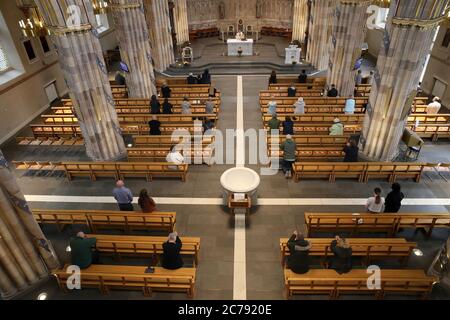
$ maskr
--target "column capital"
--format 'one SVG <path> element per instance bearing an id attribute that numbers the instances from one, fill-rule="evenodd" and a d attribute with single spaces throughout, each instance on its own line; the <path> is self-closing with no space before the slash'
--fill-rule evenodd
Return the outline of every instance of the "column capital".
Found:
<path id="1" fill-rule="evenodd" d="M 340 4 L 347 5 L 370 5 L 371 1 L 369 0 L 340 0 Z"/>
<path id="2" fill-rule="evenodd" d="M 91 24 L 82 24 L 82 25 L 66 27 L 51 26 L 47 26 L 51 33 L 55 35 L 62 35 L 72 33 L 89 31 L 93 28 Z"/>
<path id="3" fill-rule="evenodd" d="M 441 15 L 443 16 L 433 19 L 429 19 L 425 20 L 421 19 L 403 18 L 399 18 L 395 17 L 391 20 L 393 25 L 402 26 L 412 26 L 424 29 L 429 29 L 437 27 L 442 21 L 446 19 L 446 15 Z"/>

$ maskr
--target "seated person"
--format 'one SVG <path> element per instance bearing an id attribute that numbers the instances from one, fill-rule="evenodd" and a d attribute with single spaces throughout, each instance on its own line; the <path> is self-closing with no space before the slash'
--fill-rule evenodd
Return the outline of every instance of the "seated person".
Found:
<path id="1" fill-rule="evenodd" d="M 181 103 L 182 112 L 180 113 L 185 114 L 192 114 L 191 105 L 189 102 L 188 98 L 186 96 L 183 100 L 182 105 Z"/>
<path id="2" fill-rule="evenodd" d="M 311 249 L 311 244 L 306 240 L 305 240 L 304 236 L 296 231 L 295 230 L 293 234 L 287 244 L 290 254 L 287 260 L 287 262 L 289 269 L 298 274 L 304 274 L 308 272 L 310 268 L 309 250 Z"/>
<path id="3" fill-rule="evenodd" d="M 334 123 L 330 128 L 330 135 L 333 136 L 340 136 L 344 135 L 344 127 L 342 123 L 341 124 L 340 119 L 336 118 L 334 121 Z"/>
<path id="4" fill-rule="evenodd" d="M 161 108 L 160 102 L 158 100 L 155 94 L 151 97 L 150 106 L 150 113 L 153 114 L 160 114 L 161 112 L 160 108 Z"/>
<path id="5" fill-rule="evenodd" d="M 427 108 L 427 114 L 434 114 L 432 115 L 438 114 L 442 106 L 440 102 L 440 98 L 439 97 L 435 97 L 433 100 L 433 102 L 428 105 Z"/>
<path id="6" fill-rule="evenodd" d="M 331 246 L 331 250 L 334 255 L 331 259 L 330 268 L 336 270 L 340 274 L 344 274 L 350 272 L 352 268 L 352 249 L 348 243 L 347 239 L 336 236 L 334 241 L 332 241 Z"/>
<path id="7" fill-rule="evenodd" d="M 126 85 L 126 79 L 123 74 L 119 71 L 118 71 L 115 76 L 115 81 L 117 85 Z"/>
<path id="8" fill-rule="evenodd" d="M 205 118 L 205 120 L 204 120 L 202 125 L 203 127 L 203 131 L 206 132 L 209 130 L 211 130 L 215 128 L 215 124 L 214 123 L 211 119 Z"/>
<path id="9" fill-rule="evenodd" d="M 183 261 L 180 253 L 182 248 L 182 241 L 178 236 L 177 232 L 169 234 L 168 241 L 163 244 L 162 267 L 169 270 L 175 270 L 179 269 L 183 267 Z"/>
<path id="10" fill-rule="evenodd" d="M 172 91 L 168 85 L 167 86 L 167 82 L 163 82 L 165 83 L 162 85 L 161 92 L 163 98 L 170 98 L 171 94 L 171 90 Z"/>
<path id="11" fill-rule="evenodd" d="M 290 87 L 288 89 L 288 97 L 295 97 L 297 92 L 297 88 L 296 88 L 294 83 L 292 83 Z"/>
<path id="12" fill-rule="evenodd" d="M 274 116 L 272 115 L 276 115 L 277 111 L 277 104 L 275 100 L 274 102 L 275 97 L 272 96 L 271 100 L 268 104 L 268 114 Z"/>
<path id="13" fill-rule="evenodd" d="M 294 114 L 305 114 L 305 103 L 303 98 L 301 96 L 296 103 L 294 105 Z"/>
<path id="14" fill-rule="evenodd" d="M 155 211 L 156 209 L 156 204 L 154 200 L 148 195 L 148 193 L 147 189 L 142 189 L 144 190 L 141 190 L 138 201 L 138 203 L 143 213 L 151 213 Z"/>
<path id="15" fill-rule="evenodd" d="M 302 73 L 299 75 L 298 80 L 299 78 L 299 83 L 307 83 L 307 77 L 306 70 L 302 70 Z"/>
<path id="16" fill-rule="evenodd" d="M 156 116 L 153 116 L 151 121 L 148 122 L 150 128 L 149 133 L 151 135 L 161 135 L 161 133 L 160 126 L 161 128 L 161 123 Z"/>
<path id="17" fill-rule="evenodd" d="M 276 113 L 274 116 L 273 114 L 271 121 L 270 119 L 268 123 L 270 131 L 275 130 L 279 130 L 281 122 L 277 117 Z"/>
<path id="18" fill-rule="evenodd" d="M 190 73 L 188 77 L 187 78 L 187 84 L 191 85 L 199 83 L 198 82 L 197 76 L 196 78 L 193 73 Z"/>
<path id="19" fill-rule="evenodd" d="M 206 102 L 205 105 L 205 110 L 206 114 L 214 114 L 215 112 L 215 104 L 211 96 L 210 96 Z"/>
<path id="20" fill-rule="evenodd" d="M 177 150 L 177 146 L 175 145 L 171 147 L 170 151 L 166 157 L 166 161 L 169 163 L 179 165 L 184 164 L 185 162 L 184 156 Z M 179 168 L 176 166 L 169 166 L 169 169 L 176 170 Z"/>
<path id="21" fill-rule="evenodd" d="M 173 114 L 173 105 L 169 102 L 168 98 L 165 98 L 164 102 L 163 103 L 162 108 L 163 114 Z"/>
<path id="22" fill-rule="evenodd" d="M 79 232 L 76 237 L 72 238 L 70 242 L 71 254 L 71 264 L 77 266 L 81 269 L 86 269 L 92 264 L 97 264 L 99 259 L 98 253 L 93 251 L 95 248 L 97 242 L 96 238 L 88 238 L 83 232 Z"/>
<path id="23" fill-rule="evenodd" d="M 269 80 L 269 84 L 277 84 L 277 74 L 275 70 L 274 69 L 271 73 Z"/>
<path id="24" fill-rule="evenodd" d="M 355 112 L 356 100 L 355 102 L 354 96 L 351 96 L 350 98 L 346 100 L 346 102 L 344 110 L 345 114 L 354 114 Z"/>
<path id="25" fill-rule="evenodd" d="M 337 90 L 335 85 L 333 83 L 330 90 L 328 90 L 327 95 L 327 97 L 338 97 L 338 90 Z"/>
<path id="26" fill-rule="evenodd" d="M 343 150 L 344 154 L 345 152 L 344 162 L 358 162 L 358 157 L 359 149 L 356 143 L 353 139 L 350 139 L 347 143 Z"/>
<path id="27" fill-rule="evenodd" d="M 291 118 L 292 117 L 287 116 L 285 119 L 285 120 L 283 123 L 283 134 L 286 135 L 294 135 L 294 123 Z"/>

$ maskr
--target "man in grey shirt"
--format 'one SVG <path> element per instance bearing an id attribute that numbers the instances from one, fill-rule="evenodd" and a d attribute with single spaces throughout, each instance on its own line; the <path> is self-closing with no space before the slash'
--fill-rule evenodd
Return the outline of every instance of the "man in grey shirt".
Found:
<path id="1" fill-rule="evenodd" d="M 118 204 L 119 209 L 122 211 L 134 211 L 133 204 L 132 205 L 133 200 L 133 196 L 130 190 L 131 189 L 126 188 L 124 182 L 120 180 L 116 182 L 116 188 L 114 188 L 113 193 L 114 197 L 116 200 Z"/>

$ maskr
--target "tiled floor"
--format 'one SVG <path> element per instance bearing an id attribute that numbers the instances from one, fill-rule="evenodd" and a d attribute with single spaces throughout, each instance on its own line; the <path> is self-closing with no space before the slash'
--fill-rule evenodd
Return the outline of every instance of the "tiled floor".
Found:
<path id="1" fill-rule="evenodd" d="M 246 273 L 247 299 L 284 299 L 282 268 L 280 264 L 279 238 L 289 236 L 297 225 L 302 226 L 304 211 L 323 211 L 352 212 L 364 210 L 361 206 L 329 205 L 317 206 L 260 206 L 254 209 L 246 223 Z M 197 276 L 196 299 L 233 299 L 234 220 L 224 207 L 215 205 L 160 205 L 159 211 L 177 211 L 177 229 L 181 235 L 201 237 L 201 250 Z M 381 186 L 386 193 L 390 189 L 387 182 L 374 180 L 365 185 L 345 179 L 334 183 L 318 180 L 303 181 L 296 183 L 287 179 L 280 173 L 274 176 L 262 176 L 259 191 L 260 198 L 300 198 L 363 199 L 369 196 L 376 186 Z M 190 166 L 187 183 L 168 180 L 156 180 L 150 184 L 140 180 L 131 179 L 126 182 L 136 195 L 142 187 L 148 188 L 153 197 L 210 198 L 222 198 L 222 188 L 219 181 L 222 172 L 234 166 L 230 165 Z M 110 197 L 114 181 L 102 178 L 96 183 L 83 179 L 78 179 L 68 183 L 64 178 L 24 176 L 17 171 L 18 183 L 26 195 L 95 196 Z M 47 148 L 17 146 L 13 142 L 2 149 L 8 160 L 88 160 L 82 148 Z M 253 76 L 243 76 L 244 102 L 244 128 L 262 129 L 261 117 L 257 94 L 267 86 L 267 77 Z M 110 297 L 101 296 L 96 290 L 86 290 L 64 294 L 59 291 L 54 280 L 50 280 L 21 297 L 25 299 L 34 299 L 38 292 L 46 291 L 51 299 L 145 299 L 140 293 L 113 291 Z M 237 78 L 232 75 L 213 78 L 214 85 L 222 91 L 222 104 L 219 125 L 219 129 L 234 129 L 236 125 L 236 100 Z M 417 184 L 411 181 L 403 181 L 402 185 L 407 198 L 429 199 L 450 198 L 449 183 L 435 174 Z M 402 236 L 418 242 L 426 256 L 410 258 L 408 267 L 426 269 L 440 247 L 450 235 L 449 230 L 438 230 L 429 241 L 420 233 L 415 234 L 406 230 Z M 62 261 L 66 262 L 68 258 L 65 250 L 70 237 L 79 229 L 70 227 L 60 234 L 54 228 L 45 226 L 44 231 L 54 245 Z M 115 204 L 91 203 L 54 203 L 30 202 L 31 208 L 78 209 L 98 209 L 115 210 Z M 423 151 L 421 161 L 450 161 L 450 144 L 446 141 L 435 144 L 428 142 Z M 450 206 L 404 206 L 401 211 L 431 212 L 436 211 L 448 212 Z M 167 294 L 157 293 L 151 299 L 187 299 L 184 294 Z M 449 299 L 450 293 L 436 288 L 432 296 L 436 299 Z M 149 261 L 136 259 L 126 263 L 145 264 Z M 309 299 L 326 297 L 309 296 L 295 299 Z M 248 165 L 248 167 L 259 170 L 259 165 Z M 117 263 L 105 259 L 105 263 Z M 346 298 L 363 298 L 350 296 Z"/>

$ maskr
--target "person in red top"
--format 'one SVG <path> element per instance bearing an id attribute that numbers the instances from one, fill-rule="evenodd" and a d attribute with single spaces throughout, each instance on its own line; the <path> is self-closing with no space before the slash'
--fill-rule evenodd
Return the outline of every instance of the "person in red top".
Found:
<path id="1" fill-rule="evenodd" d="M 149 198 L 148 192 L 146 189 L 142 189 L 144 190 L 141 190 L 138 201 L 138 203 L 143 213 L 151 213 L 155 211 L 156 209 L 156 204 L 154 200 L 150 197 Z"/>

